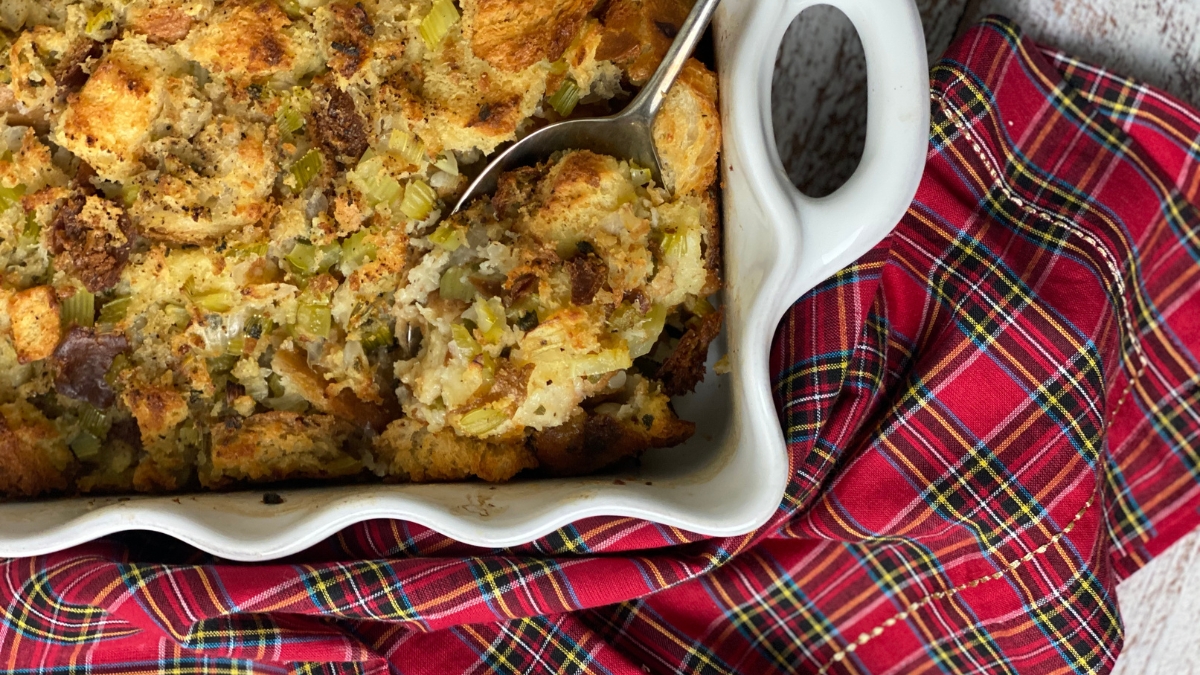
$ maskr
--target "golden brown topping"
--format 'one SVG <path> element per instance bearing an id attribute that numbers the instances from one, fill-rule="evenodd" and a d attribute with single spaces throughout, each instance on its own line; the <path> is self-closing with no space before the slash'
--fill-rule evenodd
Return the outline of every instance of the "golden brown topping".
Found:
<path id="1" fill-rule="evenodd" d="M 76 192 L 60 209 L 51 225 L 50 249 L 57 257 L 59 267 L 71 273 L 83 283 L 88 290 L 94 293 L 106 290 L 116 284 L 127 261 L 132 247 L 133 227 L 125 211 L 111 202 L 97 196 L 87 196 Z"/>
<path id="2" fill-rule="evenodd" d="M 517 72 L 543 60 L 555 61 L 561 57 L 582 26 L 588 14 L 596 4 L 595 0 L 553 0 L 546 2 L 514 2 L 510 0 L 480 0 L 477 7 L 471 46 L 475 54 L 502 71 Z"/>
<path id="3" fill-rule="evenodd" d="M 67 334 L 53 354 L 56 390 L 63 395 L 87 402 L 100 409 L 110 407 L 115 400 L 115 393 L 104 379 L 115 357 L 130 348 L 124 335 L 97 332 L 92 329 L 75 326 Z"/>
<path id="4" fill-rule="evenodd" d="M 343 0 L 327 6 L 332 16 L 332 27 L 329 37 L 329 68 L 349 79 L 370 58 L 372 39 L 375 34 L 375 28 L 362 2 L 350 2 Z"/>
<path id="5" fill-rule="evenodd" d="M 295 46 L 290 36 L 283 30 L 293 23 L 274 0 L 236 1 L 225 3 L 224 8 L 207 25 L 193 30 L 185 46 L 191 57 L 209 70 L 230 75 L 236 78 L 246 77 L 257 78 L 292 70 L 295 57 Z"/>
<path id="6" fill-rule="evenodd" d="M 15 345 L 20 363 L 25 363 L 41 360 L 49 357 L 57 346 L 61 335 L 57 296 L 50 286 L 40 286 L 17 293 L 10 298 L 8 310 Z"/>
<path id="7" fill-rule="evenodd" d="M 312 113 L 312 127 L 318 142 L 326 151 L 327 155 L 345 166 L 354 166 L 369 147 L 369 143 L 366 132 L 366 122 L 356 109 L 354 101 L 348 94 L 335 86 L 325 86 L 314 93 Z"/>
<path id="8" fill-rule="evenodd" d="M 675 396 L 694 391 L 697 385 L 704 380 L 706 370 L 705 366 L 710 343 L 718 336 L 722 325 L 723 313 L 718 311 L 699 319 L 683 336 L 675 350 L 662 365 L 657 376 L 663 383 L 667 396 Z"/>
<path id="9" fill-rule="evenodd" d="M 126 388 L 121 399 L 136 419 L 141 433 L 141 442 L 146 445 L 150 445 L 164 437 L 187 418 L 188 414 L 187 402 L 176 390 L 166 387 L 150 385 L 137 385 Z"/>
<path id="10" fill-rule="evenodd" d="M 147 45 L 143 42 L 125 40 L 115 46 L 109 56 L 102 60 L 77 94 L 72 96 L 55 129 L 58 143 L 89 163 L 106 180 L 123 181 L 133 176 L 142 168 L 140 160 L 143 145 L 149 138 L 152 126 L 162 108 L 163 98 L 161 72 L 146 53 Z"/>
<path id="11" fill-rule="evenodd" d="M 597 59 L 610 59 L 627 72 L 630 80 L 635 86 L 642 86 L 653 74 L 669 49 L 692 6 L 692 0 L 614 0 L 609 6 L 604 15 L 605 36 L 597 53 Z"/>

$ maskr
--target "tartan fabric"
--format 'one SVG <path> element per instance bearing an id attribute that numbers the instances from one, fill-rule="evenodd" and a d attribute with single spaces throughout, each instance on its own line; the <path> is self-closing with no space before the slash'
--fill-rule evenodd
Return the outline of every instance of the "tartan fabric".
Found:
<path id="1" fill-rule="evenodd" d="M 1196 402 L 1200 337 L 1200 115 L 1167 95 L 1033 44 L 1005 19 L 991 18 L 965 35 L 933 69 L 930 158 L 919 193 L 903 222 L 883 244 L 796 303 L 779 329 L 773 353 L 775 393 L 790 453 L 791 482 L 774 520 L 754 534 L 720 541 L 626 518 L 584 520 L 527 546 L 494 551 L 471 548 L 409 523 L 366 522 L 278 565 L 240 565 L 211 559 L 165 537 L 141 533 L 116 536 L 55 555 L 0 562 L 0 669 L 10 672 L 337 673 L 672 673 L 1097 673 L 1110 671 L 1122 647 L 1115 584 L 1200 522 L 1200 408 Z"/>

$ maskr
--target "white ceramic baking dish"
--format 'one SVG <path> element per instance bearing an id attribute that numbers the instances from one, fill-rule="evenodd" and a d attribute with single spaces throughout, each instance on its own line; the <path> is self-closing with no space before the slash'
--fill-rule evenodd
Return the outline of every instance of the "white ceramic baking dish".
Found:
<path id="1" fill-rule="evenodd" d="M 681 417 L 698 422 L 696 437 L 680 447 L 648 453 L 637 473 L 570 479 L 516 481 L 509 484 L 365 485 L 283 490 L 284 504 L 264 505 L 261 490 L 176 497 L 86 498 L 0 504 L 0 556 L 17 557 L 56 551 L 116 531 L 140 529 L 166 533 L 226 559 L 269 560 L 305 549 L 351 523 L 388 517 L 419 523 L 460 541 L 500 548 L 531 541 L 573 521 L 592 516 L 628 516 L 708 535 L 729 536 L 745 533 L 763 524 L 778 507 L 788 480 L 788 457 L 769 387 L 768 356 L 774 329 L 788 306 L 803 293 L 868 250 L 898 222 L 916 190 L 925 160 L 929 110 L 926 56 L 921 25 L 913 0 L 725 0 L 714 19 L 725 134 L 724 183 L 727 332 L 709 360 L 727 348 L 734 371 L 728 376 L 709 375 L 697 393 L 676 402 Z M 786 28 L 803 9 L 814 4 L 832 4 L 845 12 L 857 27 L 868 60 L 869 100 L 867 141 L 859 170 L 840 191 L 824 199 L 809 199 L 792 188 L 775 151 L 770 94 L 774 61 Z"/>

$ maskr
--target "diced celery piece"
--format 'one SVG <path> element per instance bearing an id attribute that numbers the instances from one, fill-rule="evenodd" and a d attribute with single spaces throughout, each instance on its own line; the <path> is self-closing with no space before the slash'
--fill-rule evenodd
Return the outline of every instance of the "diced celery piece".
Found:
<path id="1" fill-rule="evenodd" d="M 410 164 L 419 166 L 421 161 L 425 159 L 425 148 L 423 143 L 411 133 L 397 129 L 393 129 L 389 137 L 388 144 L 389 151 L 395 154 Z"/>
<path id="2" fill-rule="evenodd" d="M 297 412 L 304 412 L 310 406 L 305 398 L 297 392 L 289 392 L 280 396 L 266 399 L 263 403 L 268 407 L 276 411 Z"/>
<path id="3" fill-rule="evenodd" d="M 244 336 L 236 336 L 229 340 L 226 346 L 226 353 L 230 355 L 239 356 L 244 355 L 246 342 Z"/>
<path id="4" fill-rule="evenodd" d="M 441 226 L 429 236 L 430 241 L 436 245 L 448 251 L 452 252 L 461 247 L 463 243 L 462 238 L 458 230 L 448 224 Z"/>
<path id="5" fill-rule="evenodd" d="M 430 11 L 422 21 L 418 32 L 430 50 L 435 49 L 443 41 L 460 17 L 459 13 L 452 0 L 435 0 Z"/>
<path id="6" fill-rule="evenodd" d="M 199 447 L 203 442 L 204 438 L 204 434 L 202 430 L 198 428 L 190 422 L 179 429 L 177 437 L 182 444 Z"/>
<path id="7" fill-rule="evenodd" d="M 650 169 L 631 164 L 630 169 L 630 177 L 633 184 L 640 187 L 647 185 L 652 181 L 652 173 Z"/>
<path id="8" fill-rule="evenodd" d="M 663 331 L 667 314 L 666 306 L 654 303 L 649 312 L 644 313 L 630 304 L 622 304 L 613 313 L 609 320 L 610 326 L 626 340 L 631 358 L 638 358 L 650 353 Z"/>
<path id="9" fill-rule="evenodd" d="M 0 212 L 6 211 L 13 206 L 19 203 L 21 199 L 26 193 L 27 189 L 23 183 L 12 187 L 0 186 Z"/>
<path id="10" fill-rule="evenodd" d="M 61 303 L 60 308 L 61 323 L 64 328 L 73 325 L 85 327 L 93 327 L 95 320 L 95 296 L 85 289 L 77 289 L 75 294 Z"/>
<path id="11" fill-rule="evenodd" d="M 239 380 L 240 384 L 244 387 L 247 395 L 257 402 L 261 402 L 265 400 L 269 397 L 269 388 L 265 378 L 260 377 L 252 379 Z"/>
<path id="12" fill-rule="evenodd" d="M 85 33 L 93 34 L 99 31 L 107 29 L 114 20 L 113 13 L 107 7 L 103 7 L 94 14 L 90 16 L 85 27 Z"/>
<path id="13" fill-rule="evenodd" d="M 442 298 L 470 302 L 475 298 L 478 289 L 469 281 L 470 269 L 465 267 L 455 266 L 447 269 L 442 275 L 439 286 L 439 292 Z"/>
<path id="14" fill-rule="evenodd" d="M 699 317 L 704 317 L 714 313 L 716 309 L 707 298 L 699 298 L 691 303 L 686 303 L 688 310 L 693 314 Z"/>
<path id="15" fill-rule="evenodd" d="M 280 8 L 293 19 L 301 17 L 303 14 L 303 8 L 297 0 L 278 0 Z"/>
<path id="16" fill-rule="evenodd" d="M 500 340 L 507 325 L 503 303 L 499 298 L 491 298 L 486 300 L 477 297 L 474 307 L 478 328 L 485 342 L 494 343 Z"/>
<path id="17" fill-rule="evenodd" d="M 285 102 L 280 106 L 275 115 L 277 126 L 285 137 L 293 135 L 305 126 L 305 119 L 302 113 L 294 108 L 288 103 Z"/>
<path id="18" fill-rule="evenodd" d="M 99 439 L 104 439 L 107 435 L 111 427 L 112 423 L 110 416 L 88 404 L 85 404 L 80 411 L 79 421 L 80 429 L 91 434 Z"/>
<path id="19" fill-rule="evenodd" d="M 318 249 L 318 271 L 323 273 L 335 266 L 339 264 L 342 258 L 342 248 L 339 242 L 334 242 L 323 246 Z"/>
<path id="20" fill-rule="evenodd" d="M 293 165 L 290 172 L 293 183 L 291 187 L 294 193 L 298 194 L 304 191 L 311 181 L 319 175 L 323 167 L 323 159 L 320 152 L 315 149 L 311 149 Z"/>
<path id="21" fill-rule="evenodd" d="M 20 243 L 24 245 L 36 245 L 40 239 L 41 227 L 39 223 L 35 212 L 31 211 L 26 214 L 26 221 L 20 237 Z"/>
<path id="22" fill-rule="evenodd" d="M 502 411 L 492 408 L 480 408 L 467 413 L 459 420 L 458 429 L 467 436 L 482 436 L 496 429 L 508 421 L 508 416 Z"/>
<path id="23" fill-rule="evenodd" d="M 490 390 L 495 381 L 496 363 L 496 359 L 487 353 L 482 353 L 476 358 L 476 362 L 480 363 L 482 367 L 482 375 L 483 381 L 481 388 L 485 390 Z"/>
<path id="24" fill-rule="evenodd" d="M 344 240 L 341 245 L 341 261 L 343 273 L 348 273 L 368 262 L 376 259 L 378 250 L 376 245 L 367 239 L 367 231 L 359 231 Z"/>
<path id="25" fill-rule="evenodd" d="M 116 355 L 110 367 L 104 377 L 105 381 L 111 386 L 115 385 L 119 379 L 119 375 L 131 365 L 127 357 L 124 353 Z"/>
<path id="26" fill-rule="evenodd" d="M 226 312 L 233 308 L 237 300 L 237 295 L 234 291 L 220 290 L 213 290 L 193 296 L 193 302 L 198 306 L 209 312 L 220 313 Z"/>
<path id="27" fill-rule="evenodd" d="M 564 79 L 557 90 L 548 100 L 549 105 L 562 117 L 568 117 L 573 112 L 580 100 L 581 93 L 577 83 L 573 78 L 568 77 Z"/>
<path id="28" fill-rule="evenodd" d="M 131 303 L 131 297 L 127 295 L 117 297 L 103 305 L 100 312 L 100 322 L 104 324 L 114 324 L 124 319 Z"/>
<path id="29" fill-rule="evenodd" d="M 308 276 L 318 273 L 320 265 L 319 252 L 317 248 L 310 244 L 300 242 L 295 244 L 290 252 L 285 256 L 285 260 L 295 273 Z"/>
<path id="30" fill-rule="evenodd" d="M 70 443 L 71 450 L 79 461 L 89 461 L 95 459 L 100 454 L 101 446 L 101 440 L 94 435 L 86 431 L 80 431 Z"/>
<path id="31" fill-rule="evenodd" d="M 227 249 L 227 256 L 238 257 L 261 257 L 267 255 L 269 247 L 267 243 L 257 243 L 253 244 L 243 244 L 232 246 Z"/>
<path id="32" fill-rule="evenodd" d="M 599 375 L 632 367 L 632 361 L 629 350 L 623 349 L 607 349 L 595 354 L 590 354 L 576 359 L 573 363 L 576 376 L 588 376 Z"/>
<path id="33" fill-rule="evenodd" d="M 233 369 L 239 359 L 238 356 L 230 354 L 223 354 L 219 356 L 207 359 L 206 364 L 211 375 L 227 373 Z"/>
<path id="34" fill-rule="evenodd" d="M 184 307 L 173 304 L 169 304 L 163 307 L 163 314 L 178 328 L 183 328 L 190 324 L 192 317 L 190 312 Z"/>
<path id="35" fill-rule="evenodd" d="M 121 190 L 122 200 L 127 209 L 128 208 L 134 205 L 140 196 L 141 191 L 141 187 L 133 184 L 123 186 Z"/>
<path id="36" fill-rule="evenodd" d="M 453 341 L 458 348 L 468 359 L 472 359 L 480 354 L 482 351 L 481 347 L 474 337 L 469 329 L 464 324 L 458 323 L 454 323 L 451 328 Z"/>
<path id="37" fill-rule="evenodd" d="M 392 331 L 387 324 L 381 322 L 372 324 L 369 328 L 363 331 L 361 342 L 362 346 L 365 351 L 372 351 L 381 348 L 390 347 L 394 342 L 394 337 Z"/>
<path id="38" fill-rule="evenodd" d="M 438 160 L 433 165 L 447 174 L 454 176 L 459 176 L 459 168 L 456 155 L 452 151 L 448 151 L 439 156 Z"/>
<path id="39" fill-rule="evenodd" d="M 327 304 L 312 302 L 301 302 L 297 308 L 296 327 L 298 334 L 312 338 L 326 338 L 330 333 L 332 325 L 331 307 Z"/>
<path id="40" fill-rule="evenodd" d="M 688 242 L 687 233 L 677 231 L 667 233 L 663 236 L 661 248 L 664 257 L 681 256 L 685 255 L 688 251 Z"/>
<path id="41" fill-rule="evenodd" d="M 404 192 L 404 197 L 399 209 L 403 214 L 411 219 L 420 221 L 428 217 L 435 205 L 437 198 L 436 192 L 427 184 L 420 180 L 415 180 L 408 183 Z"/>

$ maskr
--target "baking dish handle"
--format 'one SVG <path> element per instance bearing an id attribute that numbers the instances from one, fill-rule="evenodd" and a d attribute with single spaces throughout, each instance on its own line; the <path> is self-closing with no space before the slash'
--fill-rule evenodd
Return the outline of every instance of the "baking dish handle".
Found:
<path id="1" fill-rule="evenodd" d="M 868 107 L 866 141 L 860 164 L 853 176 L 836 192 L 824 198 L 810 198 L 795 188 L 778 163 L 777 177 L 782 191 L 787 192 L 800 228 L 800 255 L 788 297 L 793 302 L 828 277 L 868 252 L 898 224 L 917 191 L 927 156 L 930 111 L 928 69 L 923 30 L 917 8 L 912 0 L 793 0 L 786 5 L 785 26 L 806 8 L 826 3 L 840 9 L 854 24 L 864 49 L 867 65 Z"/>

